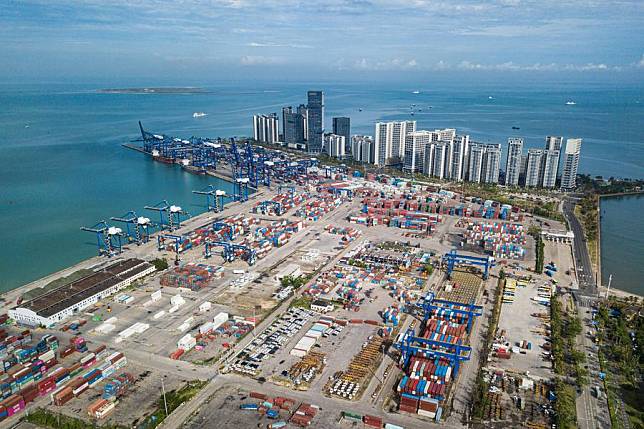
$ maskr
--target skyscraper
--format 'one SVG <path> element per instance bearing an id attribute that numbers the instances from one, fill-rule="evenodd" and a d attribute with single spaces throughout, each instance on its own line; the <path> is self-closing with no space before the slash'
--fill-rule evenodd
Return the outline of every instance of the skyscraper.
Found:
<path id="1" fill-rule="evenodd" d="M 308 113 L 308 130 L 307 151 L 310 153 L 319 153 L 322 151 L 324 130 L 324 112 L 325 108 L 324 101 L 324 93 L 321 91 L 308 91 L 307 95 L 308 101 L 307 107 Z"/>
<path id="2" fill-rule="evenodd" d="M 521 138 L 508 138 L 508 150 L 506 168 L 505 185 L 510 186 L 517 186 L 519 183 L 519 179 L 521 168 L 521 159 L 524 140 Z"/>
<path id="3" fill-rule="evenodd" d="M 303 140 L 301 141 L 306 142 L 308 139 L 309 134 L 308 121 L 308 110 L 305 104 L 300 104 L 297 109 L 297 114 L 301 115 L 302 121 L 303 136 Z"/>
<path id="4" fill-rule="evenodd" d="M 415 132 L 408 133 L 405 138 L 404 155 L 404 162 L 403 169 L 408 172 L 424 172 L 424 163 L 426 146 L 432 142 L 432 132 L 428 131 L 413 131 Z"/>
<path id="5" fill-rule="evenodd" d="M 279 140 L 278 136 L 279 124 L 278 118 L 276 112 L 269 115 L 253 115 L 253 136 L 255 141 L 266 143 L 277 143 Z"/>
<path id="6" fill-rule="evenodd" d="M 333 134 L 344 136 L 347 147 L 345 147 L 345 151 L 350 151 L 350 142 L 351 142 L 350 138 L 351 134 L 350 129 L 350 117 L 334 117 L 332 121 L 333 129 Z"/>
<path id="7" fill-rule="evenodd" d="M 469 161 L 468 172 L 468 180 L 472 182 L 483 183 L 498 183 L 500 165 L 501 149 L 500 144 L 492 144 L 476 143 L 472 142 L 470 146 L 468 161 Z"/>
<path id="8" fill-rule="evenodd" d="M 416 131 L 416 121 L 403 121 L 401 122 L 377 122 L 375 126 L 374 152 L 375 150 L 374 164 L 379 165 L 385 165 L 394 162 L 398 162 L 402 160 L 404 156 L 404 148 L 407 134 Z"/>
<path id="9" fill-rule="evenodd" d="M 298 108 L 298 112 L 293 112 L 292 107 L 282 109 L 283 119 L 283 138 L 284 142 L 287 146 L 294 147 L 298 145 L 303 145 L 305 141 L 305 137 L 304 130 L 305 120 Z"/>
<path id="10" fill-rule="evenodd" d="M 567 139 L 564 156 L 562 177 L 561 182 L 561 189 L 571 190 L 576 187 L 576 178 L 578 167 L 582 142 L 582 139 Z"/>
<path id="11" fill-rule="evenodd" d="M 563 137 L 557 136 L 546 136 L 545 149 L 551 151 L 558 151 L 557 161 L 556 166 L 554 173 L 555 177 L 558 177 L 560 167 L 561 163 L 561 157 L 563 150 Z"/>
<path id="12" fill-rule="evenodd" d="M 450 179 L 458 181 L 463 181 L 465 178 L 465 173 L 467 169 L 467 165 L 466 165 L 469 146 L 469 134 L 464 136 L 455 136 L 451 139 L 450 144 L 451 163 L 450 170 Z"/>
<path id="13" fill-rule="evenodd" d="M 543 176 L 542 185 L 545 188 L 554 188 L 556 184 L 557 175 L 560 152 L 559 150 L 544 150 L 543 163 L 543 167 L 542 178 Z"/>
<path id="14" fill-rule="evenodd" d="M 525 179 L 525 187 L 540 187 L 543 182 L 543 162 L 544 150 L 540 149 L 528 149 Z"/>

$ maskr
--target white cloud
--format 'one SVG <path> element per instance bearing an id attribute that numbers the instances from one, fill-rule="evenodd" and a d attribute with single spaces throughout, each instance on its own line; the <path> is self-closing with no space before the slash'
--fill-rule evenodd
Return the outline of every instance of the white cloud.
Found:
<path id="1" fill-rule="evenodd" d="M 350 68 L 352 69 L 376 71 L 410 70 L 418 68 L 419 65 L 416 59 L 405 59 L 395 58 L 390 60 L 380 61 L 375 61 L 365 58 L 360 58 L 354 62 Z M 340 63 L 339 68 L 344 69 L 342 63 Z"/>
<path id="2" fill-rule="evenodd" d="M 494 64 L 484 64 L 467 61 L 462 61 L 457 65 L 457 69 L 474 71 L 478 70 L 483 71 L 610 71 L 608 70 L 618 71 L 624 68 L 620 66 L 607 65 L 603 63 L 571 64 L 566 64 L 550 63 L 546 64 L 538 63 L 526 65 L 509 62 Z"/>

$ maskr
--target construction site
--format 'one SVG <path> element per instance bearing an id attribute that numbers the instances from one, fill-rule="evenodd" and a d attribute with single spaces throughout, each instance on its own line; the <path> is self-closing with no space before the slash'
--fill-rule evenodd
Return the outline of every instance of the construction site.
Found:
<path id="1" fill-rule="evenodd" d="M 479 367 L 479 352 L 503 269 L 513 280 L 506 280 L 494 349 L 485 371 L 491 397 L 486 417 L 491 422 L 521 419 L 545 425 L 548 410 L 550 369 L 546 351 L 548 320 L 542 309 L 551 293 L 546 278 L 528 271 L 534 264 L 534 240 L 525 233 L 533 220 L 514 207 L 470 200 L 432 184 L 414 183 L 388 176 L 363 176 L 342 166 L 325 166 L 311 158 L 296 157 L 261 147 L 201 139 L 182 140 L 146 132 L 141 126 L 143 145 L 138 148 L 159 162 L 176 163 L 190 173 L 228 176 L 232 189 L 195 189 L 208 211 L 192 218 L 178 203 L 164 201 L 144 208 L 157 216 L 143 217 L 134 211 L 82 229 L 95 235 L 98 256 L 80 266 L 86 275 L 45 292 L 60 297 L 55 320 L 26 317 L 42 310 L 37 297 L 23 301 L 15 294 L 5 305 L 7 327 L 58 336 L 61 341 L 80 336 L 90 349 L 102 346 L 127 358 L 129 375 L 116 382 L 103 372 L 86 401 L 75 400 L 63 406 L 43 396 L 36 406 L 51 412 L 82 416 L 92 422 L 154 427 L 164 420 L 164 427 L 208 427 L 216 422 L 237 427 L 350 426 L 359 421 L 368 427 L 407 428 L 425 427 L 431 422 L 459 428 L 467 416 Z M 191 399 L 173 411 L 158 410 L 159 399 L 168 391 L 179 391 L 190 383 L 201 383 Z M 106 389 L 117 389 L 127 383 L 127 393 L 116 402 L 93 404 Z M 6 408 L 21 394 L 19 389 L 9 389 Z M 8 358 L 16 349 L 5 349 L 5 373 Z M 549 254 L 566 258 L 564 248 Z M 103 407 L 126 412 L 98 412 Z M 559 272 L 560 281 L 570 281 Z"/>

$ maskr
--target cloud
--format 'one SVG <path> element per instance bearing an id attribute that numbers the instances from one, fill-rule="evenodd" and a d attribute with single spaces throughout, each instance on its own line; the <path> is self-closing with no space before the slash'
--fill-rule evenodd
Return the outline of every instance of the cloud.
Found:
<path id="1" fill-rule="evenodd" d="M 344 61 L 338 64 L 338 69 L 353 69 L 358 70 L 381 71 L 410 70 L 418 67 L 418 63 L 416 59 L 402 59 L 398 58 L 382 61 L 376 61 L 369 59 L 363 57 L 354 61 L 349 68 L 344 66 Z"/>
<path id="2" fill-rule="evenodd" d="M 524 65 L 526 64 L 518 64 L 511 61 L 494 64 L 484 64 L 467 61 L 463 61 L 458 64 L 456 68 L 461 70 L 476 71 L 565 71 L 610 71 L 620 71 L 624 67 L 615 65 L 608 65 L 603 63 L 569 64 L 550 63 L 546 64 L 539 63 Z"/>

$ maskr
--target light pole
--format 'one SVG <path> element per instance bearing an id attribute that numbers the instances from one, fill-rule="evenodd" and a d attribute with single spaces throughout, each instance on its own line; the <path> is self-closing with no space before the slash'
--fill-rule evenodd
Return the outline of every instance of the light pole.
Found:
<path id="1" fill-rule="evenodd" d="M 166 376 L 164 375 L 161 380 L 161 384 L 163 397 L 164 403 L 165 412 L 166 418 L 168 415 L 168 409 L 167 405 L 166 394 L 164 384 L 164 379 Z"/>

